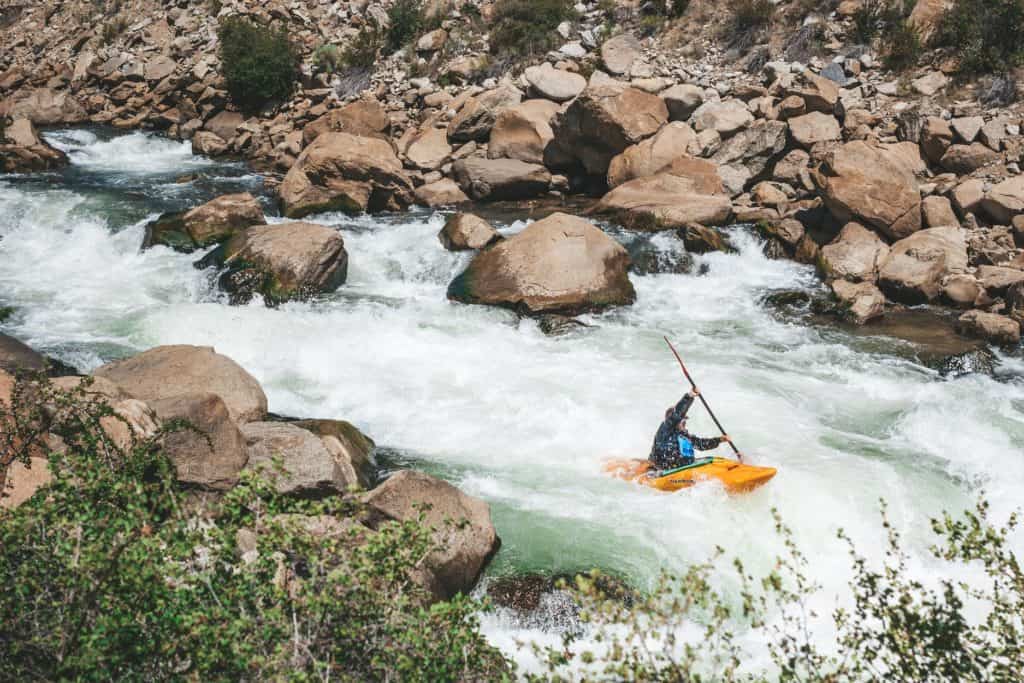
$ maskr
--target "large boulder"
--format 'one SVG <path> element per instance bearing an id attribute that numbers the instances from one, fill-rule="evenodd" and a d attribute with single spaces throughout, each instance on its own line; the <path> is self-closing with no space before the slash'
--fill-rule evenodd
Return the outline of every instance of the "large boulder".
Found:
<path id="1" fill-rule="evenodd" d="M 717 165 L 725 187 L 729 194 L 734 196 L 742 193 L 750 182 L 767 174 L 768 168 L 786 149 L 788 128 L 786 122 L 759 120 L 722 143 L 711 158 Z"/>
<path id="2" fill-rule="evenodd" d="M 881 267 L 879 275 L 879 286 L 892 300 L 912 305 L 934 301 L 941 292 L 941 284 L 947 276 L 964 272 L 969 264 L 964 232 L 959 227 L 941 227 L 921 230 L 893 244 L 887 257 Z"/>
<path id="3" fill-rule="evenodd" d="M 203 129 L 214 134 L 226 143 L 232 140 L 236 136 L 241 125 L 245 122 L 245 118 L 241 113 L 226 110 L 222 110 L 208 120 L 204 124 Z"/>
<path id="4" fill-rule="evenodd" d="M 687 121 L 693 113 L 704 101 L 704 90 L 698 86 L 691 84 L 678 84 L 663 91 L 658 95 L 665 101 L 668 108 L 670 120 L 675 121 Z"/>
<path id="5" fill-rule="evenodd" d="M 549 165 L 564 166 L 563 161 L 577 162 L 590 175 L 605 175 L 612 159 L 629 147 L 654 134 L 668 121 L 668 109 L 663 99 L 646 92 L 619 84 L 590 86 L 580 94 L 558 118 L 553 128 L 555 137 L 549 157 Z"/>
<path id="6" fill-rule="evenodd" d="M 349 213 L 370 212 L 405 209 L 413 200 L 412 184 L 390 144 L 384 140 L 362 137 L 338 132 L 321 134 L 300 155 L 285 177 L 279 189 L 284 213 L 287 217 L 296 218 L 316 212 L 340 210 Z"/>
<path id="7" fill-rule="evenodd" d="M 68 159 L 66 154 L 45 142 L 38 134 L 31 121 L 26 118 L 18 118 L 5 127 L 0 127 L 0 173 L 30 173 L 56 169 L 68 165 Z"/>
<path id="8" fill-rule="evenodd" d="M 642 58 L 641 46 L 639 40 L 630 33 L 621 33 L 606 40 L 601 44 L 600 53 L 602 61 L 608 72 L 614 75 L 628 75 L 634 64 Z"/>
<path id="9" fill-rule="evenodd" d="M 788 121 L 792 138 L 799 146 L 809 149 L 819 143 L 836 141 L 842 138 L 841 128 L 838 121 L 834 116 L 816 111 L 792 118 Z"/>
<path id="10" fill-rule="evenodd" d="M 333 109 L 305 126 L 302 132 L 304 145 L 308 145 L 323 133 L 330 132 L 342 132 L 362 137 L 376 138 L 385 140 L 389 137 L 390 122 L 386 109 L 374 98 L 363 98 L 337 109 Z"/>
<path id="11" fill-rule="evenodd" d="M 869 282 L 854 283 L 844 280 L 836 280 L 831 283 L 832 290 L 841 306 L 843 316 L 858 325 L 862 325 L 884 314 L 885 306 L 885 298 L 881 291 L 873 284 Z"/>
<path id="12" fill-rule="evenodd" d="M 839 100 L 839 89 L 836 83 L 827 78 L 813 73 L 808 70 L 804 71 L 796 75 L 786 84 L 780 84 L 781 90 L 778 94 L 783 97 L 799 97 L 804 101 L 807 111 L 816 111 L 828 114 L 834 114 Z M 773 84 L 773 92 L 779 89 Z"/>
<path id="13" fill-rule="evenodd" d="M 132 396 L 148 402 L 187 394 L 214 393 L 223 400 L 233 421 L 241 423 L 263 419 L 267 413 L 267 399 L 257 380 L 231 359 L 215 352 L 212 347 L 176 345 L 156 347 L 126 359 L 106 364 L 94 371 L 94 375 L 111 381 Z"/>
<path id="14" fill-rule="evenodd" d="M 0 371 L 12 374 L 20 370 L 29 371 L 45 371 L 48 365 L 46 357 L 34 350 L 26 344 L 19 340 L 6 334 L 0 333 Z"/>
<path id="15" fill-rule="evenodd" d="M 689 157 L 678 157 L 663 171 L 652 176 L 635 179 L 622 184 L 607 193 L 594 208 L 595 213 L 613 215 L 622 223 L 636 229 L 649 230 L 679 229 L 693 222 L 708 225 L 721 225 L 727 222 L 732 212 L 732 205 L 726 194 L 715 164 L 706 160 Z"/>
<path id="16" fill-rule="evenodd" d="M 838 220 L 844 222 L 857 221 L 895 240 L 907 237 L 921 228 L 921 200 L 916 179 L 903 163 L 894 160 L 885 150 L 860 141 L 852 141 L 827 152 L 822 164 L 810 173 L 815 185 L 826 206 Z"/>
<path id="17" fill-rule="evenodd" d="M 584 77 L 576 73 L 554 68 L 550 63 L 546 62 L 538 66 L 528 67 L 524 72 L 524 77 L 532 89 L 539 97 L 556 102 L 565 102 L 571 100 L 586 88 L 587 82 Z"/>
<path id="18" fill-rule="evenodd" d="M 88 119 L 88 113 L 79 101 L 68 91 L 58 91 L 51 88 L 40 88 L 33 90 L 24 90 L 16 93 L 0 103 L 0 118 L 7 117 L 11 119 L 26 119 L 35 125 L 46 126 L 82 123 Z"/>
<path id="19" fill-rule="evenodd" d="M 238 233 L 225 244 L 223 255 L 230 274 L 225 282 L 230 290 L 244 300 L 258 292 L 274 303 L 335 291 L 347 278 L 348 256 L 342 237 L 337 230 L 316 224 L 301 222 L 293 222 L 274 225 L 256 226 Z"/>
<path id="20" fill-rule="evenodd" d="M 611 189 L 631 180 L 652 175 L 662 170 L 678 157 L 700 153 L 696 134 L 688 124 L 681 122 L 673 122 L 665 126 L 655 135 L 632 146 L 612 159 L 607 174 L 607 182 Z"/>
<path id="21" fill-rule="evenodd" d="M 232 420 L 227 406 L 219 395 L 208 393 L 196 393 L 149 401 L 149 405 L 162 421 L 187 420 L 188 427 L 171 432 L 163 438 L 163 450 L 176 468 L 177 480 L 183 484 L 206 490 L 221 491 L 228 490 L 238 482 L 240 472 L 248 462 L 248 449 L 244 438 L 238 427 Z"/>
<path id="22" fill-rule="evenodd" d="M 454 279 L 448 289 L 448 297 L 456 301 L 509 307 L 535 314 L 552 312 L 573 313 L 632 303 L 635 299 L 635 291 L 628 277 L 630 259 L 624 247 L 584 219 L 561 213 L 554 214 L 532 224 L 518 234 L 478 253 L 464 272 Z"/>
<path id="23" fill-rule="evenodd" d="M 819 253 L 819 264 L 828 278 L 849 280 L 855 282 L 873 282 L 877 280 L 879 267 L 889 255 L 889 246 L 874 232 L 857 223 L 851 222 L 846 225 L 833 242 L 823 247 Z"/>
<path id="24" fill-rule="evenodd" d="M 945 152 L 939 162 L 944 169 L 960 174 L 969 174 L 990 164 L 996 163 L 1000 158 L 1000 154 L 978 141 L 969 145 L 955 144 L 949 147 Z"/>
<path id="25" fill-rule="evenodd" d="M 555 136 L 551 125 L 559 110 L 559 105 L 551 101 L 535 99 L 526 101 L 505 109 L 498 114 L 491 132 L 488 153 L 488 158 L 509 158 L 533 164 L 543 164 L 547 147 Z"/>
<path id="26" fill-rule="evenodd" d="M 337 465 L 341 468 L 344 479 L 349 482 L 357 482 L 360 487 L 368 489 L 376 476 L 376 468 L 373 457 L 375 443 L 352 424 L 342 420 L 320 419 L 307 419 L 291 423 L 298 427 L 308 430 L 320 437 L 324 445 L 334 458 Z"/>
<path id="27" fill-rule="evenodd" d="M 1014 217 L 1024 213 L 1024 174 L 1010 177 L 998 183 L 991 188 L 981 201 L 981 207 L 997 223 L 1005 225 L 1010 224 Z"/>
<path id="28" fill-rule="evenodd" d="M 452 153 L 452 148 L 448 141 L 446 129 L 432 127 L 422 132 L 413 139 L 406 150 L 405 156 L 416 167 L 423 170 L 435 170 L 439 168 L 448 160 Z"/>
<path id="29" fill-rule="evenodd" d="M 488 159 L 473 157 L 457 161 L 453 167 L 453 175 L 462 190 L 472 199 L 480 201 L 514 200 L 531 198 L 546 194 L 552 177 L 545 167 L 513 159 Z"/>
<path id="30" fill-rule="evenodd" d="M 188 252 L 224 241 L 245 228 L 266 223 L 262 206 L 256 198 L 247 192 L 221 196 L 185 212 L 168 213 L 147 225 L 143 248 L 160 244 L 182 251 Z"/>
<path id="31" fill-rule="evenodd" d="M 449 123 L 447 130 L 448 137 L 453 142 L 463 143 L 473 141 L 486 143 L 497 117 L 503 109 L 519 104 L 522 100 L 522 92 L 510 85 L 504 85 L 468 99 Z"/>
<path id="32" fill-rule="evenodd" d="M 315 498 L 343 493 L 350 487 L 361 485 L 353 476 L 351 470 L 340 465 L 319 436 L 310 431 L 290 423 L 278 422 L 252 422 L 242 426 L 241 430 L 248 446 L 248 460 L 247 469 L 259 471 L 272 481 L 279 494 Z"/>
<path id="33" fill-rule="evenodd" d="M 468 593 L 500 543 L 491 519 L 489 507 L 485 502 L 462 492 L 450 484 L 426 474 L 410 470 L 404 470 L 395 474 L 366 495 L 365 502 L 369 507 L 390 518 L 403 521 L 417 520 L 425 506 L 424 522 L 433 529 L 433 539 L 436 550 L 427 558 L 425 564 L 439 581 L 442 597 L 449 598 L 459 593 Z"/>
<path id="34" fill-rule="evenodd" d="M 1010 317 L 979 310 L 971 310 L 960 316 L 957 321 L 957 330 L 968 336 L 980 338 L 1001 346 L 1018 346 L 1021 341 L 1021 325 L 1017 321 Z"/>
<path id="35" fill-rule="evenodd" d="M 468 213 L 456 213 L 449 218 L 438 235 L 439 239 L 444 247 L 450 251 L 477 250 L 482 249 L 502 239 L 501 235 L 486 221 L 476 215 Z"/>

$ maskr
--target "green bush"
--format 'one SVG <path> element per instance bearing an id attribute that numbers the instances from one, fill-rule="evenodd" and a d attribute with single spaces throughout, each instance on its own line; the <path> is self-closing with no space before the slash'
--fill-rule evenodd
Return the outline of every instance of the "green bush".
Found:
<path id="1" fill-rule="evenodd" d="M 490 43 L 491 52 L 495 54 L 511 54 L 517 56 L 527 56 L 548 51 L 556 45 L 557 37 L 555 31 L 560 23 L 577 18 L 572 0 L 498 0 L 494 7 Z"/>
<path id="2" fill-rule="evenodd" d="M 959 71 L 966 76 L 988 73 L 1007 72 L 1024 62 L 1024 0 L 956 0 L 945 16 L 936 40 L 938 45 L 952 48 L 959 60 Z"/>
<path id="3" fill-rule="evenodd" d="M 419 0 L 397 0 L 388 11 L 389 25 L 386 31 L 386 40 L 388 49 L 393 52 L 399 50 L 410 42 L 420 33 L 424 26 L 425 20 L 423 9 Z"/>
<path id="4" fill-rule="evenodd" d="M 660 15 L 671 18 L 678 18 L 684 15 L 689 5 L 689 0 L 656 0 L 653 4 L 655 11 Z"/>
<path id="5" fill-rule="evenodd" d="M 67 448 L 48 454 L 52 483 L 14 510 L 0 509 L 0 677 L 4 680 L 249 681 L 282 680 L 396 681 L 497 680 L 509 666 L 478 632 L 479 603 L 463 596 L 428 606 L 414 576 L 424 557 L 435 549 L 431 535 L 420 522 L 388 522 L 373 533 L 350 518 L 361 511 L 354 495 L 314 501 L 283 498 L 261 474 L 243 473 L 243 480 L 217 502 L 204 504 L 178 487 L 174 465 L 160 452 L 161 435 L 121 447 L 106 435 L 102 423 L 118 417 L 84 385 L 66 392 L 39 377 L 18 379 L 10 406 L 0 403 L 0 472 L 12 458 L 26 463 L 32 450 L 45 448 L 39 434 L 45 431 L 61 436 Z M 319 535 L 308 527 L 310 520 L 336 525 Z"/>
<path id="6" fill-rule="evenodd" d="M 316 70 L 330 75 L 339 71 L 344 64 L 344 53 L 337 45 L 331 44 L 324 44 L 314 50 L 311 60 L 311 64 Z"/>
<path id="7" fill-rule="evenodd" d="M 908 22 L 908 12 L 913 8 L 897 0 L 865 0 L 853 15 L 854 34 L 860 42 L 870 45 L 877 41 L 887 68 L 901 70 L 914 65 L 921 54 L 922 47 L 918 31 Z"/>
<path id="8" fill-rule="evenodd" d="M 373 67 L 377 62 L 385 41 L 380 31 L 372 28 L 364 28 L 344 47 L 341 57 L 341 64 L 348 68 L 368 69 Z"/>
<path id="9" fill-rule="evenodd" d="M 738 32 L 745 32 L 760 29 L 768 25 L 771 21 L 775 7 L 770 0 L 729 0 L 728 7 L 733 28 Z"/>
<path id="10" fill-rule="evenodd" d="M 253 23 L 241 17 L 229 17 L 219 24 L 218 32 L 221 67 L 231 99 L 244 110 L 253 111 L 272 101 L 286 100 L 293 92 L 297 79 L 300 60 L 290 40 L 287 29 L 283 27 L 277 29 Z"/>

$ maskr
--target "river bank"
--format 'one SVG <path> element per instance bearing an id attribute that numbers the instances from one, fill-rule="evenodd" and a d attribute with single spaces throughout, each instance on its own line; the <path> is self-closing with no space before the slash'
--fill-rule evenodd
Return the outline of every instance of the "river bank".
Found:
<path id="1" fill-rule="evenodd" d="M 834 531 L 841 526 L 864 548 L 877 547 L 877 499 L 888 499 L 893 522 L 910 542 L 916 572 L 928 576 L 926 520 L 941 510 L 967 507 L 982 487 L 999 514 L 1013 510 L 1024 478 L 1024 421 L 1020 358 L 995 352 L 996 376 L 973 372 L 945 379 L 899 341 L 862 330 L 806 325 L 763 303 L 764 295 L 779 290 L 822 291 L 812 267 L 766 258 L 756 233 L 738 228 L 730 233 L 739 252 L 697 255 L 693 273 L 632 274 L 638 299 L 634 305 L 580 317 L 588 326 L 556 338 L 542 334 L 536 322 L 506 310 L 448 302 L 445 289 L 472 256 L 445 251 L 437 238 L 445 214 L 431 211 L 375 217 L 320 214 L 311 219 L 340 231 L 350 254 L 349 282 L 332 294 L 270 308 L 258 302 L 229 307 L 209 274 L 191 266 L 196 257 L 160 247 L 140 252 L 144 224 L 158 215 L 240 188 L 259 193 L 259 181 L 243 167 L 192 156 L 188 146 L 141 133 L 107 139 L 90 132 L 47 134 L 73 161 L 66 174 L 1 180 L 0 304 L 16 309 L 1 329 L 82 370 L 159 344 L 210 344 L 251 372 L 265 388 L 272 413 L 311 416 L 344 416 L 374 438 L 390 467 L 416 465 L 487 501 L 503 545 L 488 569 L 489 575 L 572 572 L 600 566 L 639 587 L 651 586 L 661 568 L 684 568 L 722 545 L 757 568 L 768 568 L 780 549 L 768 510 L 778 508 L 803 547 L 815 549 L 812 570 L 825 587 L 823 611 L 845 596 L 849 567 Z M 667 498 L 602 476 L 599 465 L 605 457 L 638 457 L 647 451 L 657 417 L 683 389 L 660 335 L 674 338 L 722 419 L 751 458 L 781 469 L 772 484 L 739 499 L 709 488 Z M 514 636 L 537 632 L 501 612 L 487 626 L 493 639 L 515 655 Z M 507 236 L 521 230 L 524 222 L 491 217 Z M 682 247 L 658 235 L 651 240 L 669 253 Z M 714 430 L 705 415 L 694 416 L 698 434 Z M 176 182 L 185 171 L 200 176 L 188 183 Z M 629 236 L 608 227 L 610 235 L 627 242 Z"/>

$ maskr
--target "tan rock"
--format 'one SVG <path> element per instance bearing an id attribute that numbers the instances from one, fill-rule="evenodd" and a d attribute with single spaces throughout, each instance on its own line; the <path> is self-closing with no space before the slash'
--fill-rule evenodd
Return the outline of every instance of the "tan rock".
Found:
<path id="1" fill-rule="evenodd" d="M 430 128 L 416 137 L 407 148 L 406 157 L 417 167 L 424 170 L 435 170 L 441 167 L 452 153 L 452 148 L 449 144 L 446 130 L 442 128 Z"/>
<path id="2" fill-rule="evenodd" d="M 808 149 L 819 143 L 841 140 L 842 135 L 839 123 L 834 116 L 815 111 L 789 120 L 790 133 L 794 141 L 801 146 Z"/>
<path id="3" fill-rule="evenodd" d="M 852 141 L 827 152 L 821 166 L 812 172 L 812 178 L 825 204 L 837 219 L 846 222 L 855 220 L 894 239 L 901 239 L 921 229 L 920 196 L 916 179 L 903 164 L 893 160 L 884 150 L 861 141 Z"/>
<path id="4" fill-rule="evenodd" d="M 519 104 L 522 100 L 522 93 L 517 89 L 509 85 L 504 85 L 485 92 L 466 101 L 449 124 L 447 130 L 449 139 L 454 142 L 486 142 L 497 117 L 504 109 Z"/>
<path id="5" fill-rule="evenodd" d="M 296 218 L 316 212 L 338 210 L 353 213 L 368 211 L 401 210 L 413 202 L 412 185 L 390 143 L 378 139 L 361 137 L 343 133 L 325 133 L 318 136 L 300 155 L 284 179 L 279 189 L 285 216 Z"/>
<path id="6" fill-rule="evenodd" d="M 601 57 L 606 69 L 610 74 L 618 76 L 629 74 L 634 64 L 642 58 L 641 46 L 636 37 L 629 33 L 622 33 L 605 40 L 602 44 L 600 50 Z"/>
<path id="7" fill-rule="evenodd" d="M 1021 338 L 1021 326 L 1017 321 L 1009 317 L 979 310 L 972 310 L 961 315 L 957 322 L 957 328 L 962 334 L 983 339 L 997 345 L 1006 346 L 1016 346 L 1020 344 Z"/>
<path id="8" fill-rule="evenodd" d="M 980 283 L 991 296 L 1004 296 L 1011 287 L 1024 281 L 1024 270 L 1009 267 L 986 265 L 978 266 L 977 278 Z"/>
<path id="9" fill-rule="evenodd" d="M 1024 213 L 1024 175 L 1017 175 L 1006 179 L 992 187 L 980 202 L 982 208 L 995 222 L 1006 225 L 1012 222 L 1015 217 Z"/>
<path id="10" fill-rule="evenodd" d="M 784 96 L 797 96 L 803 99 L 806 105 L 807 111 L 816 111 L 828 114 L 834 114 L 839 100 L 839 89 L 833 81 L 806 70 L 795 76 L 791 86 L 785 89 Z"/>
<path id="11" fill-rule="evenodd" d="M 862 325 L 885 314 L 885 298 L 881 291 L 873 284 L 869 282 L 863 282 L 855 283 L 840 279 L 832 282 L 831 287 L 836 297 L 844 309 L 844 316 L 856 324 Z"/>
<path id="12" fill-rule="evenodd" d="M 631 180 L 652 175 L 662 170 L 678 157 L 685 155 L 694 155 L 699 153 L 696 134 L 688 124 L 681 122 L 674 122 L 666 125 L 655 135 L 632 146 L 612 159 L 608 169 L 607 180 L 611 189 Z"/>
<path id="13" fill-rule="evenodd" d="M 691 223 L 707 225 L 721 225 L 727 222 L 732 213 L 732 205 L 726 194 L 715 164 L 702 159 L 679 157 L 666 169 L 655 175 L 631 180 L 613 189 L 602 198 L 593 210 L 597 213 L 614 215 L 621 222 L 635 229 L 649 230 L 679 229 Z"/>
<path id="14" fill-rule="evenodd" d="M 935 195 L 931 195 L 922 199 L 922 212 L 924 227 L 930 228 L 948 226 L 955 226 L 959 227 L 960 223 L 952 207 L 950 200 L 944 197 Z"/>
<path id="15" fill-rule="evenodd" d="M 213 157 L 225 154 L 228 150 L 228 145 L 222 138 L 215 133 L 208 131 L 197 131 L 192 138 L 191 144 L 193 154 L 210 156 Z"/>
<path id="16" fill-rule="evenodd" d="M 981 143 L 973 143 L 969 145 L 955 144 L 949 147 L 943 155 L 939 163 L 945 169 L 960 174 L 968 174 L 983 167 L 996 162 L 1000 159 L 1000 155 Z"/>
<path id="17" fill-rule="evenodd" d="M 88 119 L 88 113 L 79 101 L 69 92 L 55 90 L 51 88 L 40 88 L 32 90 L 20 90 L 0 103 L 0 118 L 5 116 L 11 119 L 27 119 L 35 125 L 47 126 L 82 123 Z"/>
<path id="18" fill-rule="evenodd" d="M 240 423 L 262 419 L 267 414 L 267 399 L 256 379 L 228 357 L 218 354 L 210 347 L 178 345 L 157 347 L 123 360 L 106 364 L 95 371 L 95 375 L 113 382 L 134 397 L 149 402 L 186 394 L 213 393 L 222 398 L 233 421 Z"/>
<path id="19" fill-rule="evenodd" d="M 925 157 L 932 163 L 938 164 L 948 148 L 952 145 L 954 134 L 948 121 L 937 117 L 928 117 L 925 122 L 922 129 L 920 144 Z"/>
<path id="20" fill-rule="evenodd" d="M 484 201 L 512 200 L 533 198 L 545 194 L 548 190 L 552 176 L 543 166 L 512 159 L 485 159 L 474 157 L 457 161 L 453 167 L 453 175 L 462 190 L 474 200 Z"/>
<path id="21" fill-rule="evenodd" d="M 508 158 L 534 164 L 542 164 L 547 147 L 555 136 L 551 125 L 560 108 L 556 103 L 546 100 L 528 100 L 517 105 L 506 108 L 498 114 L 491 132 L 488 153 L 488 158 Z"/>
<path id="22" fill-rule="evenodd" d="M 245 469 L 260 471 L 272 481 L 279 494 L 300 497 L 319 497 L 344 493 L 352 486 L 359 486 L 359 481 L 350 478 L 351 473 L 339 465 L 320 437 L 313 433 L 289 423 L 277 422 L 252 422 L 242 426 L 241 430 L 248 447 L 248 462 Z"/>
<path id="23" fill-rule="evenodd" d="M 416 188 L 415 193 L 416 203 L 430 208 L 455 205 L 470 202 L 469 198 L 461 189 L 455 181 L 447 177 L 433 183 L 429 183 Z"/>
<path id="24" fill-rule="evenodd" d="M 913 305 L 934 301 L 941 291 L 941 284 L 947 276 L 965 272 L 968 262 L 967 251 L 964 233 L 961 229 L 953 227 L 941 227 L 921 230 L 893 244 L 888 257 L 882 265 L 879 276 L 879 286 L 892 300 Z"/>
<path id="25" fill-rule="evenodd" d="M 558 312 L 572 314 L 576 312 L 632 303 L 636 294 L 628 277 L 629 257 L 624 247 L 584 219 L 555 212 L 549 217 L 531 224 L 521 232 L 478 253 L 463 273 L 453 280 L 448 289 L 448 298 L 456 301 L 504 306 L 535 313 Z"/>
<path id="26" fill-rule="evenodd" d="M 502 239 L 501 235 L 486 221 L 476 215 L 467 213 L 457 213 L 449 218 L 438 235 L 439 239 L 444 247 L 450 251 L 473 250 L 482 249 Z"/>
<path id="27" fill-rule="evenodd" d="M 586 88 L 587 82 L 583 76 L 575 73 L 554 68 L 550 63 L 545 62 L 538 66 L 527 67 L 524 72 L 524 77 L 539 97 L 556 102 L 565 102 L 571 100 Z"/>
<path id="28" fill-rule="evenodd" d="M 183 251 L 190 251 L 224 241 L 245 228 L 266 223 L 262 206 L 256 198 L 247 192 L 220 196 L 188 211 L 165 214 L 146 226 L 146 234 L 143 244 L 144 248 L 158 244 L 162 244 Z"/>
<path id="29" fill-rule="evenodd" d="M 208 131 L 213 133 L 226 142 L 230 142 L 237 134 L 240 126 L 245 122 L 245 117 L 239 113 L 223 110 L 208 120 L 203 126 L 204 130 Z"/>
<path id="30" fill-rule="evenodd" d="M 386 110 L 380 102 L 371 97 L 366 97 L 324 114 L 305 126 L 302 132 L 304 145 L 309 145 L 321 134 L 329 132 L 341 132 L 362 137 L 375 138 L 385 140 L 389 139 L 390 121 Z"/>
<path id="31" fill-rule="evenodd" d="M 690 84 L 679 84 L 671 87 L 659 93 L 660 97 L 666 102 L 670 121 L 687 121 L 693 113 L 704 101 L 704 91 L 698 86 Z"/>
<path id="32" fill-rule="evenodd" d="M 703 103 L 693 114 L 690 121 L 695 131 L 715 130 L 724 138 L 731 136 L 753 123 L 754 118 L 747 106 L 740 100 L 731 98 L 731 100 Z"/>
<path id="33" fill-rule="evenodd" d="M 985 290 L 973 275 L 965 274 L 955 274 L 946 278 L 942 286 L 941 294 L 944 301 L 959 308 L 969 308 L 976 304 Z"/>
<path id="34" fill-rule="evenodd" d="M 948 10 L 953 5 L 949 0 L 917 0 L 909 16 L 908 23 L 915 29 L 922 44 L 928 44 L 940 29 L 942 20 Z"/>
<path id="35" fill-rule="evenodd" d="M 321 440 L 340 468 L 346 481 L 356 481 L 362 488 L 368 488 L 377 473 L 373 458 L 375 442 L 350 423 L 342 420 L 320 419 L 308 419 L 294 422 L 295 426 L 309 431 L 319 436 Z"/>
<path id="36" fill-rule="evenodd" d="M 877 280 L 879 268 L 889 255 L 889 247 L 874 232 L 855 222 L 851 222 L 845 226 L 834 241 L 820 249 L 819 263 L 827 278 L 873 283 Z"/>
<path id="37" fill-rule="evenodd" d="M 975 213 L 981 206 L 982 202 L 985 197 L 984 182 L 979 178 L 971 178 L 959 184 L 951 191 L 950 198 L 954 207 L 961 215 L 965 216 L 970 213 Z"/>

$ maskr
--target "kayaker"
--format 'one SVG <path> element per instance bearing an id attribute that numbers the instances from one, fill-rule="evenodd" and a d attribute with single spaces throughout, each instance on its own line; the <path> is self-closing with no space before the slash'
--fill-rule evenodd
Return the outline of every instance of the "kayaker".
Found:
<path id="1" fill-rule="evenodd" d="M 709 450 L 731 440 L 727 434 L 720 437 L 703 438 L 690 434 L 686 429 L 687 412 L 700 392 L 695 386 L 690 392 L 683 396 L 675 406 L 667 409 L 664 420 L 657 431 L 649 458 L 657 470 L 670 469 L 693 463 L 694 459 L 694 450 Z"/>

